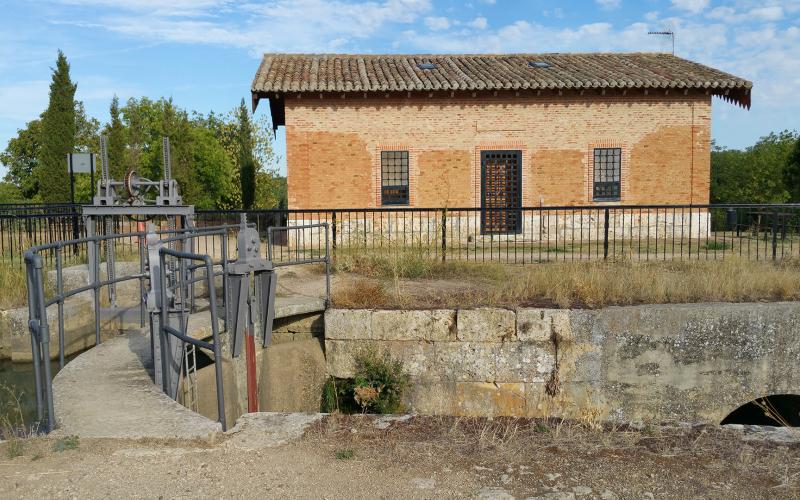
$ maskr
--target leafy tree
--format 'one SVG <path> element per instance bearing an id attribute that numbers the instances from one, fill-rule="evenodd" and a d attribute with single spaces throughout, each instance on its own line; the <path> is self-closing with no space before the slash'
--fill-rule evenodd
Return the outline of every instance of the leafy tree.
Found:
<path id="1" fill-rule="evenodd" d="M 272 172 L 259 171 L 256 176 L 256 195 L 257 203 L 256 208 L 275 209 L 285 209 L 288 207 L 287 196 L 287 185 L 285 177 L 279 176 Z"/>
<path id="2" fill-rule="evenodd" d="M 742 150 L 731 150 L 715 147 L 711 155 L 711 201 L 715 203 L 782 203 L 790 200 L 790 194 L 785 181 L 785 172 L 790 154 L 797 140 L 797 134 L 788 131 L 772 133 L 762 138 L 752 146 Z"/>
<path id="3" fill-rule="evenodd" d="M 188 184 L 192 189 L 185 195 L 199 208 L 216 208 L 224 201 L 230 192 L 237 189 L 233 182 L 232 174 L 235 169 L 234 162 L 210 130 L 204 128 L 196 127 L 191 130 L 191 143 L 192 161 L 191 176 Z"/>
<path id="4" fill-rule="evenodd" d="M 0 182 L 0 203 L 10 203 L 24 201 L 22 194 L 17 186 L 12 183 L 5 181 Z"/>
<path id="5" fill-rule="evenodd" d="M 74 97 L 78 85 L 72 83 L 69 73 L 69 65 L 63 52 L 59 50 L 56 67 L 53 71 L 48 107 L 42 117 L 39 160 L 35 171 L 39 184 L 39 189 L 42 200 L 48 202 L 64 202 L 69 200 L 69 183 L 63 182 L 66 165 L 66 155 L 74 150 L 76 131 L 75 116 L 75 104 Z"/>
<path id="6" fill-rule="evenodd" d="M 800 138 L 799 136 L 795 142 L 794 147 L 787 160 L 786 167 L 784 171 L 784 182 L 789 193 L 791 202 L 800 202 Z"/>
<path id="7" fill-rule="evenodd" d="M 23 199 L 29 201 L 42 201 L 39 191 L 39 180 L 37 168 L 41 154 L 42 130 L 42 119 L 39 118 L 28 123 L 24 129 L 18 130 L 17 136 L 10 139 L 6 148 L 0 155 L 0 160 L 8 169 L 4 180 L 16 186 Z M 99 123 L 96 119 L 87 117 L 82 102 L 76 100 L 75 107 L 75 127 L 76 133 L 73 151 L 82 152 L 94 152 L 99 150 Z M 75 174 L 76 182 L 76 202 L 87 202 L 90 198 L 89 174 Z M 66 171 L 66 159 L 64 159 L 63 170 L 59 172 L 59 180 L 63 182 Z M 69 184 L 64 182 L 67 192 L 69 197 Z"/>
<path id="8" fill-rule="evenodd" d="M 0 160 L 8 169 L 5 177 L 5 181 L 16 186 L 22 197 L 28 200 L 35 200 L 38 196 L 39 186 L 38 179 L 34 174 L 37 166 L 40 151 L 41 119 L 36 119 L 27 123 L 26 128 L 18 130 L 17 136 L 9 140 L 7 147 L 0 155 Z"/>
<path id="9" fill-rule="evenodd" d="M 244 209 L 251 209 L 254 205 L 256 193 L 256 164 L 253 155 L 253 149 L 254 145 L 253 136 L 253 132 L 249 114 L 243 98 L 237 112 L 238 122 L 237 136 L 238 154 L 238 161 L 241 189 L 242 205 Z"/>
<path id="10" fill-rule="evenodd" d="M 125 129 L 121 119 L 118 97 L 115 95 L 112 99 L 109 109 L 110 117 L 110 122 L 104 127 L 104 133 L 108 139 L 108 155 L 109 159 L 111 176 L 116 179 L 122 179 L 126 172 L 125 153 L 126 146 Z"/>
<path id="11" fill-rule="evenodd" d="M 286 179 L 279 175 L 275 167 L 276 157 L 274 153 L 272 128 L 268 118 L 264 116 L 255 119 L 249 115 L 251 129 L 252 149 L 256 167 L 255 176 L 255 196 L 252 208 L 265 209 L 276 208 L 280 206 L 286 206 Z M 241 109 L 241 105 L 225 115 L 218 115 L 212 112 L 205 116 L 197 114 L 193 117 L 193 122 L 211 130 L 229 155 L 238 162 L 240 148 L 239 141 L 239 116 Z M 237 189 L 235 193 L 230 193 L 226 201 L 221 201 L 220 208 L 237 208 L 245 205 L 240 203 L 241 189 Z M 234 181 L 237 186 L 242 185 L 239 179 L 240 169 L 236 168 L 234 172 Z"/>

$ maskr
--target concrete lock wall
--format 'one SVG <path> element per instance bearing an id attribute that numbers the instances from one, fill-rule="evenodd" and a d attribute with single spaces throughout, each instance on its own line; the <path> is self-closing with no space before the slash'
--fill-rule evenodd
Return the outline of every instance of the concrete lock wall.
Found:
<path id="1" fill-rule="evenodd" d="M 739 406 L 761 396 L 779 393 L 800 394 L 800 303 L 715 304 L 650 305 L 606 308 L 597 310 L 563 310 L 520 308 L 516 310 L 489 308 L 452 310 L 328 310 L 325 315 L 326 355 L 330 374 L 339 377 L 353 376 L 354 355 L 362 349 L 375 348 L 402 360 L 414 383 L 408 398 L 409 409 L 420 413 L 483 416 L 558 416 L 593 420 L 718 422 Z"/>

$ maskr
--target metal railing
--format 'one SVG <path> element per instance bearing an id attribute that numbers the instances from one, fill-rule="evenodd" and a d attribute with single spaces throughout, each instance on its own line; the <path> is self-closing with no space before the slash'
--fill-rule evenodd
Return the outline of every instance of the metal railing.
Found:
<path id="1" fill-rule="evenodd" d="M 219 338 L 218 312 L 216 303 L 214 262 L 210 256 L 174 250 L 162 246 L 159 250 L 160 270 L 167 269 L 167 255 L 177 259 L 180 264 L 178 278 L 173 286 L 169 286 L 167 273 L 163 272 L 159 273 L 160 281 L 160 328 L 159 337 L 161 357 L 162 389 L 169 394 L 169 389 L 172 385 L 171 371 L 168 366 L 168 355 L 172 350 L 170 346 L 170 336 L 183 342 L 212 351 L 214 357 L 218 418 L 223 430 L 227 430 L 224 399 L 221 344 Z M 208 342 L 191 337 L 188 333 L 188 313 L 187 300 L 194 304 L 194 292 L 188 292 L 195 279 L 189 276 L 201 265 L 205 270 L 205 278 L 209 292 L 209 306 L 212 335 L 212 341 Z M 167 306 L 168 302 L 167 295 L 169 288 L 180 292 L 181 299 L 179 312 L 180 328 L 174 328 L 170 323 L 171 312 Z M 199 266 L 186 266 L 186 260 L 203 263 Z M 185 352 L 185 346 L 180 350 Z M 223 278 L 224 284 L 228 280 Z"/>
<path id="2" fill-rule="evenodd" d="M 389 208 L 280 211 L 290 227 L 302 228 L 314 224 L 327 223 L 333 258 L 345 252 L 380 252 L 409 249 L 432 259 L 468 261 L 490 261 L 521 264 L 555 261 L 577 261 L 622 259 L 640 261 L 663 260 L 706 260 L 723 259 L 733 256 L 749 260 L 775 260 L 800 257 L 800 204 L 727 204 L 723 205 L 624 205 L 533 207 L 506 209 L 468 208 Z M 307 228 L 286 235 L 277 256 L 313 253 L 325 238 L 319 229 Z M 272 211 L 265 217 L 277 217 Z"/>
<path id="3" fill-rule="evenodd" d="M 375 208 L 292 210 L 201 210 L 196 212 L 195 223 L 199 228 L 237 223 L 243 212 L 265 240 L 270 227 L 295 227 L 326 223 L 332 254 L 351 249 L 378 251 L 400 247 L 417 248 L 432 258 L 527 263 L 561 260 L 590 260 L 616 258 L 639 260 L 670 259 L 718 259 L 733 255 L 752 260 L 800 257 L 800 204 L 716 204 L 712 205 L 604 205 L 502 208 Z M 38 206 L 27 212 L 0 210 L 0 258 L 17 264 L 27 246 L 46 244 L 66 239 L 77 239 L 86 233 L 80 212 L 47 212 L 48 207 Z M 323 231 L 313 228 L 302 231 L 273 231 L 276 261 L 298 249 L 308 254 L 324 244 Z M 116 219 L 113 226 L 116 233 L 138 231 L 137 223 L 126 219 Z M 75 210 L 74 206 L 67 205 L 56 210 Z"/>
<path id="4" fill-rule="evenodd" d="M 139 328 L 145 325 L 145 297 L 146 283 L 150 282 L 148 255 L 145 250 L 147 234 L 155 234 L 165 243 L 203 239 L 206 247 L 211 246 L 217 250 L 211 254 L 219 254 L 216 264 L 222 266 L 222 271 L 210 274 L 195 280 L 210 279 L 209 296 L 214 296 L 213 278 L 226 272 L 228 260 L 229 232 L 237 229 L 238 225 L 213 227 L 160 230 L 151 233 L 140 231 L 120 234 L 100 235 L 39 245 L 28 249 L 24 255 L 28 293 L 29 326 L 34 376 L 37 416 L 41 428 L 47 432 L 55 426 L 50 360 L 52 356 L 50 327 L 48 319 L 48 307 L 57 306 L 57 313 L 54 321 L 57 330 L 59 367 L 63 368 L 65 361 L 65 318 L 64 307 L 68 299 L 87 292 L 92 294 L 94 345 L 102 343 L 101 326 L 101 289 L 129 281 L 138 280 L 138 298 L 130 307 L 139 307 Z M 136 248 L 136 261 L 136 272 L 101 275 L 101 261 L 102 247 L 112 242 L 124 249 L 128 244 Z M 77 246 L 77 255 L 85 256 L 91 254 L 98 256 L 91 265 L 94 271 L 87 269 L 90 283 L 65 289 L 64 265 L 75 262 L 66 256 Z M 54 273 L 55 288 L 51 287 L 49 273 Z M 223 308 L 226 296 L 223 292 Z M 211 302 L 216 307 L 215 298 Z"/>
<path id="5" fill-rule="evenodd" d="M 294 265 L 321 263 L 325 265 L 326 306 L 331 305 L 331 262 L 328 223 L 320 223 L 295 226 L 272 226 L 267 228 L 267 247 L 268 251 L 267 258 L 276 268 Z M 275 246 L 275 232 L 284 236 L 281 240 L 285 242 L 289 240 L 286 236 L 291 232 L 307 231 L 306 230 L 322 229 L 324 246 L 319 245 L 301 249 L 298 245 L 293 249 L 287 249 L 285 245 L 281 245 L 276 253 Z"/>

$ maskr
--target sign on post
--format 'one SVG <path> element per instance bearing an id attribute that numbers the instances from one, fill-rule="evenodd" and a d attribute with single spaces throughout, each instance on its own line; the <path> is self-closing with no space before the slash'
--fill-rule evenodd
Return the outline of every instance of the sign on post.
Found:
<path id="1" fill-rule="evenodd" d="M 93 153 L 72 153 L 67 155 L 68 157 L 68 167 L 70 167 L 72 173 L 93 173 L 96 155 Z"/>
<path id="2" fill-rule="evenodd" d="M 75 203 L 74 194 L 75 190 L 74 185 L 74 173 L 89 173 L 91 176 L 90 184 L 92 191 L 94 188 L 94 167 L 96 160 L 96 154 L 92 153 L 67 153 L 67 166 L 70 178 L 70 200 L 73 205 Z"/>

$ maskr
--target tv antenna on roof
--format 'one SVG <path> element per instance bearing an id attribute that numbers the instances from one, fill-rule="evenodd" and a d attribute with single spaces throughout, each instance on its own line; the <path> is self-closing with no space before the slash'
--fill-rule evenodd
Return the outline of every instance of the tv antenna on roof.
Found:
<path id="1" fill-rule="evenodd" d="M 672 55 L 674 55 L 675 47 L 675 35 L 674 31 L 670 30 L 665 30 L 663 31 L 648 31 L 648 35 L 650 35 L 669 36 L 671 40 L 672 50 Z"/>

